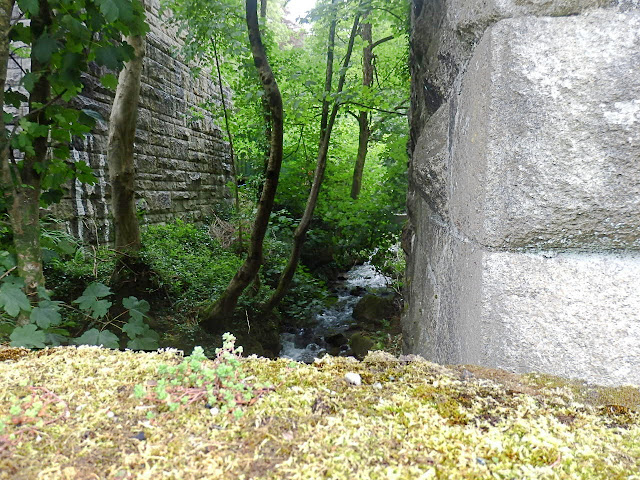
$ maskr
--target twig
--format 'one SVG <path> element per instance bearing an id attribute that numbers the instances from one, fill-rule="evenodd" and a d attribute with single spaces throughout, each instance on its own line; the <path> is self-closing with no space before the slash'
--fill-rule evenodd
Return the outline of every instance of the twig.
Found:
<path id="1" fill-rule="evenodd" d="M 13 266 L 15 267 L 12 267 L 3 274 L 0 276 L 0 280 L 1 280 L 7 276 L 13 271 L 17 268 L 17 266 Z"/>

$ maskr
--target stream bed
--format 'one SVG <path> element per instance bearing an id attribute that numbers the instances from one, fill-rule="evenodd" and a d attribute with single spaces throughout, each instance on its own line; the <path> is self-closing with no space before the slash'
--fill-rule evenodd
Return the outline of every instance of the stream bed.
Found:
<path id="1" fill-rule="evenodd" d="M 288 358 L 301 362 L 309 363 L 327 353 L 333 343 L 334 351 L 336 338 L 347 339 L 345 334 L 351 328 L 355 327 L 357 322 L 352 317 L 354 307 L 365 293 L 371 293 L 388 288 L 390 279 L 376 271 L 369 262 L 355 267 L 340 276 L 338 281 L 334 284 L 332 290 L 337 300 L 333 306 L 324 310 L 317 315 L 314 322 L 310 327 L 293 329 L 281 334 L 281 346 L 280 357 Z M 350 354 L 348 342 L 344 342 L 339 348 L 338 354 L 346 355 Z"/>

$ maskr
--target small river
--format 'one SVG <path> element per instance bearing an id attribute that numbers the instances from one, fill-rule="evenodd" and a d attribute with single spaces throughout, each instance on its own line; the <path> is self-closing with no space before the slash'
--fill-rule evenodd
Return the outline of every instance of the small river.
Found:
<path id="1" fill-rule="evenodd" d="M 317 315 L 314 325 L 280 334 L 282 348 L 279 356 L 302 362 L 310 363 L 326 354 L 329 347 L 327 339 L 346 332 L 357 323 L 352 316 L 353 309 L 359 300 L 367 291 L 371 292 L 389 287 L 390 279 L 376 271 L 370 262 L 354 267 L 345 274 L 341 276 L 339 281 L 334 284 L 333 290 L 337 301 L 331 308 L 326 309 Z M 340 349 L 340 353 L 347 354 L 349 349 L 348 344 L 344 344 Z"/>

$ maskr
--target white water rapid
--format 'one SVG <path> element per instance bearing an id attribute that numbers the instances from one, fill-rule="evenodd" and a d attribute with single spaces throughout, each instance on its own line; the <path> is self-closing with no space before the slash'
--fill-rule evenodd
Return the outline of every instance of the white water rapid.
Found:
<path id="1" fill-rule="evenodd" d="M 337 301 L 334 306 L 323 311 L 317 315 L 315 324 L 309 328 L 303 328 L 281 334 L 281 349 L 280 356 L 302 362 L 310 363 L 316 358 L 322 357 L 327 351 L 326 338 L 346 332 L 355 322 L 352 316 L 353 309 L 365 290 L 373 291 L 389 287 L 390 279 L 381 274 L 368 262 L 350 269 L 335 286 Z M 346 352 L 349 347 L 345 344 L 342 348 L 342 352 Z"/>

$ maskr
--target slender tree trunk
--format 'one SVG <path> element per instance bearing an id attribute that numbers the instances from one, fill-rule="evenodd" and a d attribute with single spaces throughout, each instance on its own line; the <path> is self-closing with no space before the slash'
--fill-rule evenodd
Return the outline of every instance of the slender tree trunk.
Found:
<path id="1" fill-rule="evenodd" d="M 358 198 L 362 184 L 362 179 L 370 134 L 369 113 L 366 111 L 360 111 L 358 116 L 359 130 L 359 143 L 352 181 L 351 196 L 354 200 Z M 372 28 L 371 24 L 367 22 L 362 25 L 362 30 L 361 35 L 365 45 L 363 49 L 363 87 L 370 88 L 373 84 L 373 65 L 372 42 Z"/>
<path id="2" fill-rule="evenodd" d="M 271 109 L 269 104 L 269 100 L 265 94 L 261 97 L 264 125 L 264 135 L 266 146 L 263 159 L 263 173 L 267 172 L 270 156 L 270 146 L 272 134 L 271 125 Z M 260 18 L 265 26 L 266 25 L 267 5 L 267 0 L 261 0 L 260 11 Z M 264 186 L 264 180 L 259 183 L 257 194 L 258 199 L 261 197 Z"/>
<path id="3" fill-rule="evenodd" d="M 278 286 L 265 306 L 265 310 L 270 311 L 282 300 L 288 289 L 298 264 L 301 255 L 302 249 L 318 198 L 325 171 L 331 134 L 340 105 L 335 101 L 328 119 L 325 133 L 321 140 L 313 182 L 302 218 L 294 233 L 292 250 L 287 264 L 279 280 Z M 351 32 L 338 86 L 337 93 L 342 92 L 346 77 L 346 73 L 349 65 L 354 43 L 358 28 L 360 15 L 356 14 Z"/>
<path id="4" fill-rule="evenodd" d="M 119 278 L 124 270 L 134 270 L 141 245 L 139 222 L 136 214 L 135 193 L 134 143 L 136 130 L 141 77 L 146 40 L 144 35 L 126 37 L 126 42 L 134 48 L 134 56 L 124 66 L 119 75 L 119 80 L 109 119 L 107 157 L 111 187 L 111 201 L 115 234 L 115 246 L 118 253 L 118 260 L 116 268 L 116 278 Z"/>
<path id="5" fill-rule="evenodd" d="M 9 217 L 13 232 L 13 240 L 17 257 L 17 272 L 25 281 L 25 293 L 30 296 L 32 302 L 37 301 L 37 289 L 44 286 L 44 281 L 40 240 L 40 227 L 39 204 L 41 189 L 41 175 L 38 170 L 46 164 L 48 138 L 44 136 L 33 139 L 33 153 L 25 155 L 9 207 Z M 29 98 L 27 120 L 44 126 L 48 123 L 44 110 L 38 110 L 39 106 L 46 104 L 50 99 L 51 88 L 46 73 L 49 65 L 39 62 L 32 50 L 31 59 L 31 71 L 40 75 L 33 88 Z M 38 14 L 32 17 L 30 25 L 33 38 L 39 38 L 52 23 L 51 11 L 47 0 L 40 0 Z M 17 319 L 20 326 L 29 322 L 28 317 L 22 316 Z"/>
<path id="6" fill-rule="evenodd" d="M 338 0 L 332 0 L 332 17 L 329 30 L 327 53 L 327 61 L 325 82 L 323 96 L 320 131 L 320 142 L 321 142 L 326 133 L 329 115 L 329 108 L 330 104 L 329 100 L 329 96 L 331 92 L 333 75 L 333 68 L 335 41 L 335 37 L 337 21 L 337 6 Z"/>
<path id="7" fill-rule="evenodd" d="M 272 132 L 270 146 L 270 156 L 265 181 L 252 230 L 248 254 L 243 264 L 233 278 L 222 295 L 217 301 L 203 309 L 201 313 L 202 325 L 206 330 L 215 331 L 224 326 L 227 321 L 231 318 L 239 297 L 245 289 L 257 275 L 263 259 L 263 242 L 273 205 L 278 183 L 283 153 L 283 114 L 282 99 L 262 43 L 259 29 L 257 11 L 257 0 L 246 0 L 246 17 L 251 47 L 255 65 L 258 71 L 264 91 L 269 103 L 272 125 Z"/>
<path id="8" fill-rule="evenodd" d="M 7 73 L 7 68 L 9 57 L 9 48 L 10 44 L 9 37 L 14 0 L 0 0 L 0 83 L 2 87 L 0 90 L 0 112 L 4 112 L 4 95 Z M 4 120 L 4 116 L 0 114 L 0 153 L 2 193 L 6 198 L 10 198 L 13 190 L 13 185 L 9 163 L 9 146 L 8 139 L 9 137 Z"/>

